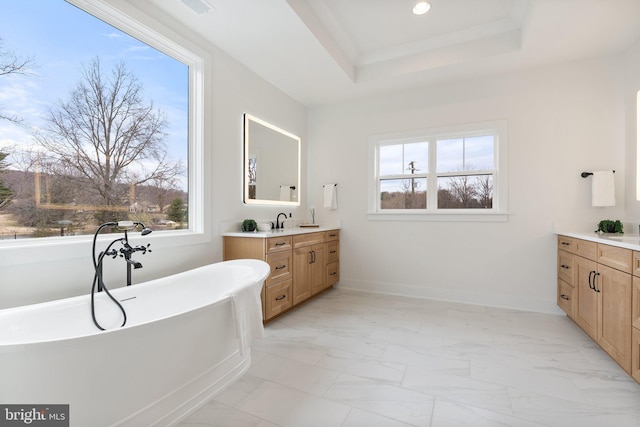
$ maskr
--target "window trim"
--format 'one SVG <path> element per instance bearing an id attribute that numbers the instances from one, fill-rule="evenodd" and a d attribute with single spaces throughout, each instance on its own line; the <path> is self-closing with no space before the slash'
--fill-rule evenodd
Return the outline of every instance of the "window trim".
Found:
<path id="1" fill-rule="evenodd" d="M 180 230 L 168 230 L 158 234 L 154 233 L 147 237 L 158 248 L 172 247 L 206 243 L 211 241 L 211 228 L 205 220 L 205 146 L 204 142 L 205 134 L 206 63 L 210 60 L 207 53 L 188 41 L 180 42 L 167 37 L 169 30 L 152 21 L 148 22 L 149 18 L 139 17 L 129 9 L 121 11 L 99 0 L 64 0 L 72 5 L 132 36 L 188 66 L 189 70 L 188 163 L 188 184 L 189 228 Z M 41 257 L 52 260 L 50 247 L 64 245 L 70 250 L 67 252 L 61 251 L 52 258 L 63 260 L 86 254 L 85 244 L 94 237 L 89 235 L 54 237 L 0 241 L 0 251 L 4 253 L 6 249 L 28 249 L 31 257 L 27 263 L 25 257 L 16 252 L 15 264 L 25 264 Z M 98 236 L 99 241 L 109 237 Z"/>
<path id="2" fill-rule="evenodd" d="M 508 141 L 508 129 L 506 120 L 493 121 L 414 130 L 394 133 L 371 135 L 368 139 L 368 220 L 417 221 L 466 221 L 489 222 L 504 222 L 508 220 Z M 494 154 L 495 168 L 493 208 L 489 209 L 439 209 L 381 210 L 379 198 L 379 178 L 377 174 L 378 162 L 378 147 L 382 145 L 408 143 L 428 140 L 447 139 L 469 136 L 475 136 L 485 133 L 495 134 L 496 138 Z M 441 176 L 435 170 L 435 144 L 429 143 L 429 150 L 430 176 Z M 437 183 L 428 181 L 428 190 L 432 195 L 437 189 Z"/>

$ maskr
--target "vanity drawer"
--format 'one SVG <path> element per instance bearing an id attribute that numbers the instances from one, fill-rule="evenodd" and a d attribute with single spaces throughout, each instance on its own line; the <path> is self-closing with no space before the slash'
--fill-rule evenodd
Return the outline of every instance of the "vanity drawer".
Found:
<path id="1" fill-rule="evenodd" d="M 574 239 L 570 237 L 562 236 L 558 236 L 558 249 L 565 250 L 565 251 L 574 252 L 575 248 Z"/>
<path id="2" fill-rule="evenodd" d="M 615 269 L 628 273 L 632 272 L 633 257 L 632 250 L 603 244 L 598 244 L 598 252 L 597 250 L 598 257 L 597 262 Z"/>
<path id="3" fill-rule="evenodd" d="M 292 280 L 288 280 L 283 282 L 268 286 L 265 289 L 265 308 L 264 319 L 267 320 L 283 312 L 292 307 L 291 288 Z"/>
<path id="4" fill-rule="evenodd" d="M 279 237 L 272 237 L 267 239 L 267 243 L 266 252 L 267 254 L 277 252 L 288 250 L 292 249 L 292 236 L 283 236 Z"/>
<path id="5" fill-rule="evenodd" d="M 574 287 L 574 255 L 570 253 L 563 250 L 558 250 L 558 278 L 570 285 Z"/>
<path id="6" fill-rule="evenodd" d="M 592 260 L 597 261 L 597 253 L 598 243 L 580 239 L 573 239 L 573 253 L 582 257 Z"/>
<path id="7" fill-rule="evenodd" d="M 333 262 L 329 264 L 328 264 L 326 268 L 327 272 L 327 279 L 326 277 L 327 282 L 326 286 L 329 287 L 333 285 L 339 281 L 339 262 Z"/>
<path id="8" fill-rule="evenodd" d="M 327 250 L 327 263 L 331 263 L 339 260 L 339 242 L 337 241 L 331 241 L 326 244 Z"/>
<path id="9" fill-rule="evenodd" d="M 293 247 L 296 248 L 315 244 L 324 243 L 325 239 L 325 232 L 313 232 L 315 233 L 302 234 L 293 236 Z"/>
<path id="10" fill-rule="evenodd" d="M 339 240 L 339 230 L 332 230 L 325 232 L 325 240 L 328 241 L 326 242 Z"/>
<path id="11" fill-rule="evenodd" d="M 559 279 L 558 282 L 558 289 L 557 302 L 559 307 L 565 311 L 570 318 L 574 318 L 575 309 L 576 307 L 574 295 L 574 287 Z"/>
<path id="12" fill-rule="evenodd" d="M 291 267 L 292 255 L 292 251 L 287 251 L 268 255 L 267 254 L 266 260 L 271 268 L 271 272 L 266 281 L 266 285 L 268 286 L 275 283 L 281 282 L 285 280 L 291 279 L 292 273 Z"/>
<path id="13" fill-rule="evenodd" d="M 564 250 L 566 251 L 580 256 L 597 262 L 598 249 L 598 243 L 570 237 L 562 236 L 558 236 L 558 249 Z"/>

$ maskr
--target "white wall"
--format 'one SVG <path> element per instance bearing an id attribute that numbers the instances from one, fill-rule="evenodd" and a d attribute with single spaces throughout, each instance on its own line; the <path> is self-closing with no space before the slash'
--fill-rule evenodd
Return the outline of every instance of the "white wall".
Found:
<path id="1" fill-rule="evenodd" d="M 591 227 L 604 218 L 623 218 L 625 196 L 625 109 L 623 57 L 612 57 L 493 77 L 460 82 L 357 102 L 310 109 L 309 118 L 311 204 L 322 206 L 322 183 L 338 182 L 338 211 L 318 209 L 320 222 L 342 219 L 341 248 L 341 287 L 362 289 L 543 311 L 556 312 L 556 257 L 554 225 L 558 223 Z M 400 222 L 367 220 L 367 139 L 368 135 L 493 120 L 507 119 L 509 129 L 509 221 L 505 223 L 455 222 Z M 614 208 L 591 208 L 590 203 L 590 180 L 581 178 L 580 172 L 615 168 L 618 206 Z"/>
<path id="2" fill-rule="evenodd" d="M 635 225 L 640 223 L 640 203 L 636 198 L 636 188 L 637 150 L 638 138 L 637 127 L 638 123 L 637 108 L 637 94 L 640 89 L 640 41 L 629 49 L 625 57 L 625 67 L 626 75 L 625 84 L 626 122 L 626 134 L 627 168 L 626 177 L 628 184 L 628 190 L 626 195 L 627 209 L 626 215 L 629 221 L 634 225 L 634 234 L 639 232 Z"/>
<path id="3" fill-rule="evenodd" d="M 134 283 L 222 260 L 221 224 L 226 221 L 240 222 L 245 218 L 274 220 L 280 210 L 276 207 L 253 207 L 242 204 L 243 113 L 247 112 L 271 122 L 301 137 L 303 141 L 303 156 L 306 156 L 307 109 L 270 85 L 223 52 L 199 39 L 186 28 L 172 27 L 171 18 L 159 15 L 147 16 L 126 2 L 118 0 L 109 0 L 114 5 L 165 35 L 206 57 L 205 100 L 204 195 L 204 232 L 196 238 L 178 235 L 163 237 L 161 233 L 154 233 L 144 238 L 134 237 L 135 243 L 151 243 L 152 253 L 137 257 L 144 267 L 134 272 Z M 0 241 L 0 308 L 29 304 L 89 293 L 92 281 L 91 242 L 88 237 L 79 240 L 67 239 L 62 243 L 52 243 L 45 240 L 26 245 L 22 242 Z M 124 282 L 125 263 L 118 259 L 106 265 L 105 278 L 107 285 L 116 285 Z M 287 209 L 286 213 L 307 209 L 303 207 L 295 210 Z"/>

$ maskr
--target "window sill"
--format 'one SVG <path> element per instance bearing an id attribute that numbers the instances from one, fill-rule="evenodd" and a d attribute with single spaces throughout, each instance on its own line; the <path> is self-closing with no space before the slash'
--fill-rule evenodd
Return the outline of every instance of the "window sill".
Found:
<path id="1" fill-rule="evenodd" d="M 367 212 L 367 219 L 371 221 L 414 221 L 437 222 L 508 222 L 509 213 L 499 213 L 495 212 L 479 213 L 462 212 L 458 213 L 434 213 L 412 212 L 395 212 L 391 213 L 383 212 Z"/>

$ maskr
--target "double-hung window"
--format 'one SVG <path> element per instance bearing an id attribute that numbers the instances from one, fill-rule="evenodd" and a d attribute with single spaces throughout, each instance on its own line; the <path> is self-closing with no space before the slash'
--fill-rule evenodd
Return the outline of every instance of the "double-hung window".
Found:
<path id="1" fill-rule="evenodd" d="M 372 136 L 369 140 L 369 219 L 474 220 L 506 221 L 507 205 L 507 127 L 504 121 L 491 122 Z"/>

